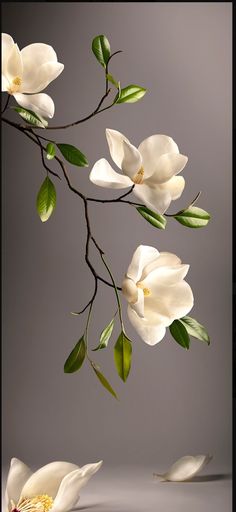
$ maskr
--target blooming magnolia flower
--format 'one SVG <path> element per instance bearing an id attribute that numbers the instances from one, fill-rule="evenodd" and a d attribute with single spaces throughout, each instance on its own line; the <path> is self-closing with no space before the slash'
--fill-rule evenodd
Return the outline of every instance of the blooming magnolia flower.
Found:
<path id="1" fill-rule="evenodd" d="M 162 474 L 154 473 L 154 476 L 160 477 L 162 480 L 167 481 L 180 482 L 188 480 L 192 478 L 198 473 L 212 460 L 212 456 L 208 454 L 208 455 L 189 456 L 185 456 L 177 460 L 170 468 L 166 473 Z"/>
<path id="2" fill-rule="evenodd" d="M 46 94 L 39 92 L 46 88 L 48 84 L 60 75 L 64 68 L 64 65 L 58 62 L 56 53 L 52 47 L 43 43 L 34 43 L 25 47 L 20 51 L 17 44 L 15 44 L 13 39 L 9 34 L 3 33 L 2 36 L 2 91 L 6 91 L 10 94 L 14 96 L 18 104 L 24 108 L 32 110 L 44 117 L 52 118 L 55 110 L 54 103 L 51 97 Z"/>
<path id="3" fill-rule="evenodd" d="M 160 252 L 155 248 L 148 246 L 140 245 L 135 251 L 122 284 L 122 291 L 128 302 L 128 317 L 142 339 L 149 345 L 154 345 L 163 339 L 165 335 L 166 329 L 174 320 L 182 317 L 188 313 L 193 306 L 193 296 L 191 287 L 183 280 L 189 269 L 189 265 L 181 264 L 181 260 L 174 254 L 166 252 Z"/>
<path id="4" fill-rule="evenodd" d="M 14 512 L 66 512 L 71 510 L 75 506 L 79 499 L 79 494 L 81 489 L 88 481 L 92 475 L 96 473 L 102 464 L 102 461 L 94 464 L 88 464 L 80 468 L 74 464 L 66 462 L 52 462 L 42 467 L 33 473 L 28 466 L 14 457 L 11 461 L 10 469 L 8 475 L 6 489 L 6 496 L 7 510 Z"/>
<path id="5" fill-rule="evenodd" d="M 166 211 L 172 201 L 180 197 L 183 191 L 185 185 L 185 181 L 183 177 L 175 175 L 182 171 L 188 160 L 187 156 L 180 154 L 177 145 L 171 137 L 159 134 L 150 136 L 139 145 L 138 149 L 121 133 L 115 130 L 106 129 L 106 136 L 111 156 L 116 165 L 123 171 L 123 175 L 114 171 L 106 159 L 103 158 L 97 161 L 93 167 L 90 174 L 90 179 L 95 185 L 116 189 L 121 189 L 135 185 L 133 191 L 138 198 L 148 207 L 162 214 Z"/>

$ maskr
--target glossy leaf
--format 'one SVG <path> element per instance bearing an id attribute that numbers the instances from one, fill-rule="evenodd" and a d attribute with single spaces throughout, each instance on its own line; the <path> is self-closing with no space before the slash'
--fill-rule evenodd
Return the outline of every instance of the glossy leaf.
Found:
<path id="1" fill-rule="evenodd" d="M 115 101 L 117 103 L 133 103 L 139 101 L 146 93 L 146 89 L 142 87 L 135 85 L 130 85 L 120 90 L 120 94 L 117 95 Z"/>
<path id="2" fill-rule="evenodd" d="M 91 362 L 91 365 L 94 371 L 100 382 L 106 390 L 112 394 L 117 400 L 118 398 L 118 397 L 114 390 L 108 381 L 95 364 Z"/>
<path id="3" fill-rule="evenodd" d="M 46 155 L 48 160 L 49 160 L 53 159 L 56 153 L 55 145 L 53 143 L 49 142 L 46 147 L 46 149 L 47 155 Z"/>
<path id="4" fill-rule="evenodd" d="M 187 331 L 185 327 L 181 321 L 177 320 L 175 320 L 169 327 L 170 332 L 173 337 L 177 343 L 186 349 L 189 349 L 190 341 L 190 339 Z"/>
<path id="5" fill-rule="evenodd" d="M 155 227 L 159 229 L 165 229 L 166 225 L 167 222 L 165 217 L 145 207 L 136 207 L 137 211 L 151 224 Z"/>
<path id="6" fill-rule="evenodd" d="M 114 325 L 114 317 L 109 324 L 105 327 L 100 336 L 100 341 L 99 345 L 92 351 L 96 351 L 107 347 L 108 343 L 112 333 Z"/>
<path id="7" fill-rule="evenodd" d="M 13 107 L 14 110 L 28 123 L 32 125 L 44 128 L 48 126 L 48 122 L 39 115 L 32 111 L 21 107 Z"/>
<path id="8" fill-rule="evenodd" d="M 38 213 L 41 220 L 43 222 L 47 221 L 53 212 L 55 208 L 56 204 L 56 190 L 54 185 L 48 176 L 47 176 L 43 182 L 38 193 L 37 198 L 36 204 Z"/>
<path id="9" fill-rule="evenodd" d="M 86 157 L 82 152 L 72 145 L 69 144 L 59 143 L 56 145 L 66 160 L 70 163 L 77 166 L 82 167 L 86 167 L 88 166 L 88 162 Z"/>
<path id="10" fill-rule="evenodd" d="M 114 347 L 114 358 L 116 367 L 118 374 L 120 377 L 124 382 L 127 380 L 130 370 L 131 366 L 132 346 L 131 342 L 130 341 L 122 331 Z"/>
<path id="11" fill-rule="evenodd" d="M 64 365 L 64 372 L 67 373 L 73 373 L 79 370 L 81 367 L 84 361 L 86 354 L 86 347 L 85 342 L 83 337 L 82 337 L 75 346 L 68 357 Z"/>
<path id="12" fill-rule="evenodd" d="M 106 67 L 108 61 L 110 56 L 110 44 L 107 38 L 103 35 L 99 35 L 94 38 L 92 42 L 92 50 L 96 58 L 100 64 L 104 67 Z"/>
<path id="13" fill-rule="evenodd" d="M 207 225 L 210 219 L 210 214 L 204 210 L 200 208 L 193 206 L 192 206 L 187 209 L 174 215 L 174 217 L 178 222 L 187 227 L 192 228 L 199 228 L 203 227 Z"/>
<path id="14" fill-rule="evenodd" d="M 204 326 L 200 324 L 197 320 L 191 317 L 187 316 L 185 316 L 180 319 L 180 320 L 184 325 L 189 335 L 194 337 L 200 340 L 206 342 L 209 346 L 210 342 L 210 339 L 208 334 Z"/>

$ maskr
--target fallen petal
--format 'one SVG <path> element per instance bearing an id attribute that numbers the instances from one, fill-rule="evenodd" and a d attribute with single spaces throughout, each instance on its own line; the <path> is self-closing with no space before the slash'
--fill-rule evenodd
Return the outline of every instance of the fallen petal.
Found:
<path id="1" fill-rule="evenodd" d="M 203 468 L 207 464 L 212 460 L 212 456 L 208 454 L 207 455 L 189 456 L 185 456 L 177 460 L 170 468 L 166 473 L 160 474 L 154 473 L 154 475 L 160 478 L 165 481 L 180 482 L 192 479 L 196 474 L 200 472 Z"/>

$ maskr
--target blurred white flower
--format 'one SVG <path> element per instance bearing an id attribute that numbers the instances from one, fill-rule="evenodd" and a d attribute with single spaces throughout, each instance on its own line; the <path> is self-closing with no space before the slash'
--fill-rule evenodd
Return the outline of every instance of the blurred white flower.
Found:
<path id="1" fill-rule="evenodd" d="M 56 53 L 52 47 L 43 43 L 34 43 L 25 47 L 20 51 L 17 44 L 15 44 L 13 39 L 9 34 L 3 33 L 2 36 L 2 92 L 6 91 L 13 96 L 21 107 L 32 110 L 43 117 L 52 118 L 55 110 L 54 103 L 50 96 L 40 92 L 46 88 L 50 82 L 57 78 L 64 69 L 64 65 L 58 62 Z"/>
<path id="2" fill-rule="evenodd" d="M 135 251 L 122 284 L 122 291 L 128 302 L 128 317 L 141 338 L 149 345 L 154 345 L 163 339 L 165 335 L 166 329 L 173 321 L 186 315 L 193 308 L 193 295 L 190 286 L 183 280 L 189 269 L 189 265 L 181 264 L 181 260 L 174 254 L 166 252 L 160 252 L 155 248 L 148 246 L 140 245 Z"/>
<path id="3" fill-rule="evenodd" d="M 212 456 L 208 454 L 208 455 L 189 456 L 185 456 L 177 460 L 170 468 L 166 473 L 162 474 L 154 473 L 154 476 L 160 477 L 162 480 L 166 481 L 181 482 L 186 480 L 190 480 L 192 478 L 203 469 L 203 467 L 207 464 L 212 460 Z"/>
<path id="4" fill-rule="evenodd" d="M 185 183 L 183 176 L 174 176 L 182 171 L 188 160 L 187 156 L 180 154 L 177 145 L 171 137 L 159 134 L 150 136 L 141 143 L 138 148 L 134 147 L 124 135 L 116 130 L 106 129 L 106 136 L 111 156 L 116 165 L 122 170 L 123 174 L 120 174 L 114 171 L 106 159 L 102 158 L 95 163 L 90 174 L 90 180 L 98 186 L 116 189 L 121 189 L 135 185 L 133 191 L 136 196 L 148 207 L 162 214 L 166 211 L 172 201 L 180 197 L 183 191 Z"/>
<path id="5" fill-rule="evenodd" d="M 96 473 L 102 464 L 102 461 L 94 464 L 88 464 L 80 468 L 77 465 L 66 462 L 52 462 L 42 467 L 33 473 L 28 466 L 14 457 L 11 461 L 10 469 L 8 475 L 6 487 L 6 502 L 8 511 L 21 512 L 61 512 L 67 512 L 74 508 L 79 499 L 79 494 L 81 489 L 88 481 L 92 475 Z"/>

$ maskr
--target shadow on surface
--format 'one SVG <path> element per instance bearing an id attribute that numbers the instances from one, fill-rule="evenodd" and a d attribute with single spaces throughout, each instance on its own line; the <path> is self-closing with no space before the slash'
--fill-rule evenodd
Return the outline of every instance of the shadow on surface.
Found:
<path id="1" fill-rule="evenodd" d="M 208 482 L 224 480 L 230 480 L 232 476 L 229 472 L 228 474 L 211 474 L 207 475 L 199 476 L 194 477 L 190 482 L 194 483 L 195 482 Z"/>

